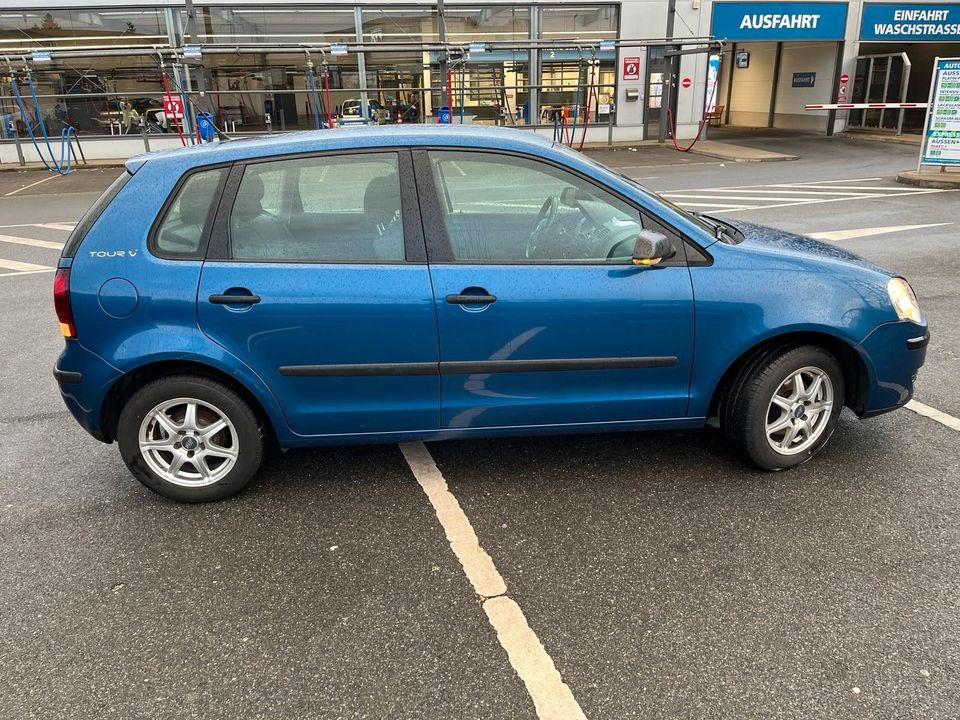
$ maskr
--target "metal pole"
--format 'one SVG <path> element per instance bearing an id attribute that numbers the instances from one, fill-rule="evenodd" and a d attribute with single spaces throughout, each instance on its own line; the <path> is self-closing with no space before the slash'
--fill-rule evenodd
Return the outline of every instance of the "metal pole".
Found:
<path id="1" fill-rule="evenodd" d="M 25 166 L 25 159 L 23 153 L 17 125 L 16 121 L 14 119 L 12 122 L 14 140 L 19 161 L 20 166 Z M 22 120 L 25 122 L 28 120 L 24 119 Z"/>
<path id="2" fill-rule="evenodd" d="M 527 118 L 527 124 L 536 125 L 540 123 L 540 86 L 542 82 L 541 77 L 541 57 L 538 49 L 530 48 L 528 59 L 528 76 L 527 80 L 529 86 L 527 103 L 528 107 Z M 530 40 L 538 40 L 540 36 L 540 18 L 541 8 L 533 4 L 530 8 Z"/>
<path id="3" fill-rule="evenodd" d="M 907 96 L 912 65 L 906 52 L 901 53 L 904 70 L 903 76 L 901 80 L 901 90 L 899 100 L 902 103 L 907 102 L 906 96 Z M 902 107 L 899 111 L 896 136 L 902 135 L 902 130 L 905 110 Z"/>
<path id="4" fill-rule="evenodd" d="M 359 85 L 361 104 L 361 120 L 365 123 L 369 121 L 369 101 L 368 97 L 365 58 L 364 52 L 362 50 L 357 53 L 357 57 L 359 78 Z M 355 31 L 357 35 L 358 42 L 362 43 L 363 39 L 362 16 L 362 10 L 359 6 L 354 8 L 355 22 Z"/>
<path id="5" fill-rule="evenodd" d="M 448 74 L 449 52 L 445 47 L 439 54 L 439 70 L 441 78 L 441 107 L 451 108 L 448 81 Z M 440 44 L 445 44 L 446 41 L 444 0 L 437 0 L 438 29 L 438 39 Z"/>
<path id="6" fill-rule="evenodd" d="M 668 111 L 672 106 L 673 96 L 672 88 L 675 74 L 674 69 L 677 58 L 668 54 L 665 60 L 665 74 L 662 92 L 658 134 L 658 143 L 665 143 L 667 135 Z M 666 37 L 671 40 L 674 35 L 674 27 L 676 11 L 676 0 L 669 0 L 667 12 Z M 665 51 L 672 50 L 676 48 L 670 45 Z"/>
<path id="7" fill-rule="evenodd" d="M 145 152 L 150 152 L 150 148 L 147 133 L 145 117 L 144 115 L 141 115 L 139 124 L 142 137 L 145 149 Z"/>
<path id="8" fill-rule="evenodd" d="M 610 110 L 608 114 L 608 130 L 607 145 L 611 147 L 613 140 L 614 114 L 615 109 L 615 105 L 611 103 L 610 106 Z"/>

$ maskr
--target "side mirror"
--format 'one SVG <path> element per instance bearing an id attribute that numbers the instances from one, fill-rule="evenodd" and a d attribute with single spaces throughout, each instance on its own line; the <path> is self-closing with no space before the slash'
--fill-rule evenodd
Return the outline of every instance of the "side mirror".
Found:
<path id="1" fill-rule="evenodd" d="M 674 246 L 665 235 L 651 230 L 641 230 L 638 234 L 634 249 L 632 261 L 634 265 L 648 266 L 657 264 L 663 260 L 671 258 L 677 253 Z"/>

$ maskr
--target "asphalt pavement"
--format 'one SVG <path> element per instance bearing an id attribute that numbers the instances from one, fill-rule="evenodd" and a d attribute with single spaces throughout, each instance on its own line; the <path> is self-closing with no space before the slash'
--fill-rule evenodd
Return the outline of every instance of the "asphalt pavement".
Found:
<path id="1" fill-rule="evenodd" d="M 69 228 L 120 171 L 96 168 L 61 178 L 37 172 L 0 174 L 0 668 L 0 718 L 537 718 L 539 705 L 508 633 L 495 623 L 446 538 L 448 527 L 397 445 L 272 453 L 250 490 L 224 503 L 185 507 L 156 497 L 130 477 L 115 448 L 89 438 L 66 412 L 49 371 L 62 343 L 51 305 L 51 272 Z M 846 412 L 828 449 L 803 467 L 781 474 L 758 473 L 733 459 L 716 430 L 431 443 L 426 447 L 528 626 L 586 718 L 802 719 L 960 718 L 960 433 L 907 409 L 862 422 Z M 915 398 L 952 416 L 960 416 L 959 197 L 955 192 L 917 192 L 894 182 L 895 174 L 915 162 L 916 148 L 867 140 L 774 136 L 748 140 L 758 148 L 798 155 L 798 161 L 740 164 L 655 148 L 601 150 L 591 154 L 684 206 L 818 236 L 904 274 L 916 290 L 933 335 Z"/>

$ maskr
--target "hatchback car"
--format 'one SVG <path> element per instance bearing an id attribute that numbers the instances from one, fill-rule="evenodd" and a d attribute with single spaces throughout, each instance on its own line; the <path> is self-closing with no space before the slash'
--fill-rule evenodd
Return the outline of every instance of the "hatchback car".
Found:
<path id="1" fill-rule="evenodd" d="M 216 500 L 238 492 L 256 474 L 266 442 L 284 448 L 332 444 L 661 428 L 699 428 L 715 417 L 734 450 L 764 470 L 800 465 L 826 444 L 845 405 L 864 418 L 897 408 L 909 401 L 930 335 L 908 282 L 837 248 L 771 229 L 688 213 L 582 155 L 519 130 L 421 126 L 298 133 L 142 155 L 127 162 L 125 171 L 83 217 L 66 244 L 55 278 L 55 305 L 66 344 L 54 370 L 67 408 L 87 431 L 103 443 L 117 440 L 122 458 L 139 481 L 165 496 L 186 501 Z"/>

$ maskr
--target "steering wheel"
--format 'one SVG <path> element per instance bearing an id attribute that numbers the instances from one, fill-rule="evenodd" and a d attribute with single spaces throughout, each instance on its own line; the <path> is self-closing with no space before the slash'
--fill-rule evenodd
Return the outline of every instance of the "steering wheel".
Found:
<path id="1" fill-rule="evenodd" d="M 559 198 L 553 194 L 545 200 L 539 212 L 536 224 L 527 242 L 525 253 L 526 259 L 531 259 L 535 257 L 537 248 L 541 240 L 553 226 L 557 218 L 559 209 Z"/>

